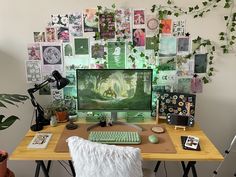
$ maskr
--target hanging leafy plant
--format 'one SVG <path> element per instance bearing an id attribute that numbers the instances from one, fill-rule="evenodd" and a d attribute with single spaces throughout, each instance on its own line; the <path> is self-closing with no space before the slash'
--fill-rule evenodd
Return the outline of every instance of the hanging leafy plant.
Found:
<path id="1" fill-rule="evenodd" d="M 0 107 L 5 108 L 7 108 L 7 105 L 12 105 L 18 107 L 18 104 L 23 102 L 28 99 L 28 96 L 16 94 L 0 94 Z M 10 117 L 5 117 L 5 115 L 0 115 L 0 130 L 2 130 L 6 129 L 12 125 L 15 121 L 19 119 L 17 116 L 13 115 L 9 116 Z"/>

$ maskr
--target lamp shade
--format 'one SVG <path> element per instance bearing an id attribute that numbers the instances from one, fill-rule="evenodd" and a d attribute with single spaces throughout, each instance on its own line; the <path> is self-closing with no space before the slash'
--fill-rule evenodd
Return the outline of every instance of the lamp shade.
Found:
<path id="1" fill-rule="evenodd" d="M 57 89 L 62 89 L 63 88 L 71 82 L 67 79 L 62 77 L 60 73 L 56 70 L 55 69 L 52 73 L 52 76 L 55 78 Z"/>

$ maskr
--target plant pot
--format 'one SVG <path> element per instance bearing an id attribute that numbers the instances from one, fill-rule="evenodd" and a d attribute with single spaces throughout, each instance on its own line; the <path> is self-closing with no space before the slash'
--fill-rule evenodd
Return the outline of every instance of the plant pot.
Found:
<path id="1" fill-rule="evenodd" d="M 15 177 L 14 173 L 10 170 L 7 168 L 7 158 L 5 159 L 1 162 L 0 163 L 0 177 Z M 1 150 L 0 152 L 1 154 Z"/>
<path id="2" fill-rule="evenodd" d="M 57 116 L 57 121 L 60 122 L 67 122 L 68 120 L 68 113 L 65 111 L 61 112 L 55 112 L 56 118 Z"/>

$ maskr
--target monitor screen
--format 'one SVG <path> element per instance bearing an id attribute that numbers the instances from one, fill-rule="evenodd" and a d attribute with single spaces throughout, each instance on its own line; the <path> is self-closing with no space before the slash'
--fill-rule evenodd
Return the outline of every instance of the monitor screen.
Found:
<path id="1" fill-rule="evenodd" d="M 120 111 L 135 110 L 144 111 L 151 110 L 152 94 L 152 69 L 77 69 L 76 72 L 77 86 L 77 90 L 78 110 L 87 110 L 100 111 L 113 110 Z"/>

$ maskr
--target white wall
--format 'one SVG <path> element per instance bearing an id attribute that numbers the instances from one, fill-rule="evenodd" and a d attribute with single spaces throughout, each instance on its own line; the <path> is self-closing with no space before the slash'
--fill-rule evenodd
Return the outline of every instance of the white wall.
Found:
<path id="1" fill-rule="evenodd" d="M 35 31 L 43 31 L 49 20 L 51 14 L 73 12 L 88 7 L 95 7 L 99 5 L 110 7 L 114 2 L 119 7 L 133 7 L 150 9 L 152 5 L 159 2 L 152 0 L 145 1 L 141 0 L 132 1 L 124 0 L 115 1 L 105 0 L 101 1 L 95 0 L 84 1 L 80 0 L 72 0 L 68 1 L 64 0 L 59 1 L 53 0 L 48 1 L 46 0 L 37 1 L 27 0 L 0 0 L 0 82 L 0 93 L 12 93 L 27 94 L 26 91 L 29 86 L 26 82 L 25 75 L 25 68 L 24 63 L 27 58 L 26 47 L 28 43 L 33 42 L 33 37 L 32 33 Z M 197 114 L 196 118 L 205 132 L 222 153 L 228 147 L 231 140 L 236 132 L 236 115 L 236 96 L 235 92 L 236 82 L 236 69 L 235 71 L 236 62 L 235 53 L 226 55 L 222 55 L 218 51 L 219 55 L 215 61 L 215 67 L 217 71 L 211 84 L 204 85 L 204 93 L 197 95 Z M 17 114 L 21 119 L 8 129 L 0 132 L 0 148 L 8 150 L 11 153 L 29 128 L 32 114 L 32 107 L 29 100 L 19 108 L 12 107 L 4 111 L 8 114 Z M 209 38 L 217 44 L 219 44 L 218 37 L 218 33 L 224 30 L 225 26 L 223 16 L 227 12 L 221 8 L 218 8 L 202 19 L 192 19 L 192 17 L 186 17 L 187 21 L 187 30 L 193 38 L 199 35 L 204 38 Z M 35 168 L 35 164 L 30 161 L 9 161 L 9 166 L 15 173 L 17 177 L 28 177 L 33 176 Z M 212 176 L 212 172 L 217 166 L 218 162 L 198 162 L 197 167 L 198 173 L 200 177 Z M 234 169 L 233 165 L 235 161 L 235 153 L 232 153 L 223 166 L 218 176 L 233 176 Z M 167 162 L 168 176 L 181 176 L 182 169 L 179 163 L 175 162 Z M 52 166 L 52 176 L 62 177 L 67 176 L 65 170 L 55 162 Z M 190 1 L 184 0 L 176 4 L 185 7 L 201 2 L 196 0 Z M 154 168 L 154 162 L 146 162 L 144 165 L 150 168 Z M 160 166 L 159 176 L 164 176 L 163 167 Z M 41 96 L 40 101 L 47 98 Z"/>

